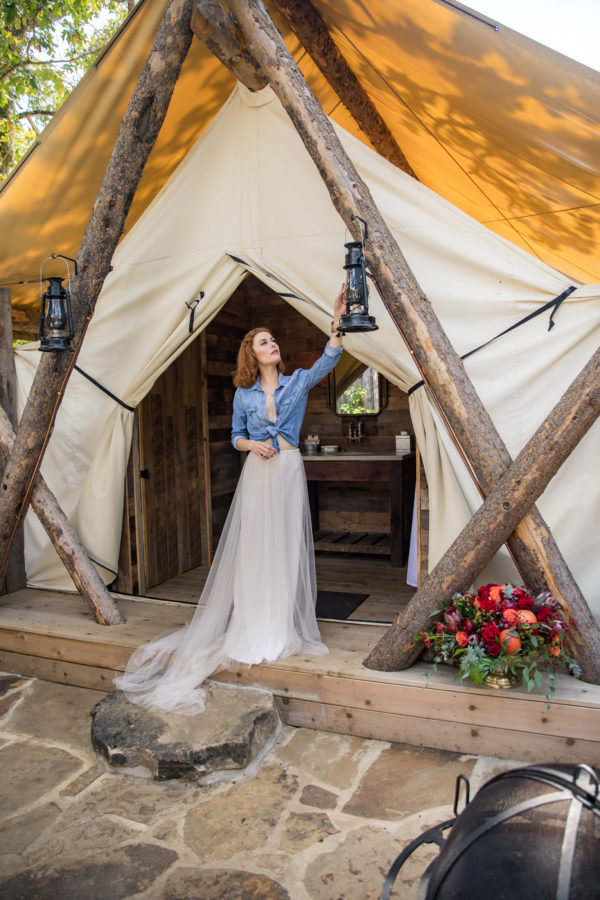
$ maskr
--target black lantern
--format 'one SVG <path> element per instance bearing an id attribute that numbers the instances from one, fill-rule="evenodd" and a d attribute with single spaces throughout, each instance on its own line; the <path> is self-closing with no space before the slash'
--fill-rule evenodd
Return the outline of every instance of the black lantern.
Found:
<path id="1" fill-rule="evenodd" d="M 368 308 L 368 288 L 364 254 L 364 240 L 362 241 L 354 241 L 345 244 L 346 251 L 344 268 L 346 272 L 345 299 L 346 303 L 346 313 L 340 317 L 339 331 L 343 333 L 350 332 L 365 332 L 377 330 L 378 327 L 373 316 L 369 315 Z M 364 224 L 364 239 L 367 233 L 367 224 L 360 220 Z M 353 219 L 358 217 L 352 215 Z"/>
<path id="2" fill-rule="evenodd" d="M 41 296 L 40 325 L 40 351 L 70 351 L 74 350 L 72 341 L 74 334 L 71 309 L 70 291 L 63 286 L 63 278 L 56 276 L 47 278 L 48 288 Z M 66 258 L 59 255 L 52 254 L 52 258 Z"/>

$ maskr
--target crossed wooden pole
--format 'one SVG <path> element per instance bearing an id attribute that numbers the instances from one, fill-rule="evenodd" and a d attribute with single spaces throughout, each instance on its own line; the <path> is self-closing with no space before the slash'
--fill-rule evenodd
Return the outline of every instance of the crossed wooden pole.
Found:
<path id="1" fill-rule="evenodd" d="M 469 463 L 486 500 L 480 511 L 498 525 L 493 539 L 473 539 L 473 530 L 458 537 L 478 545 L 469 565 L 463 567 L 452 547 L 425 581 L 414 600 L 426 610 L 426 598 L 441 600 L 440 591 L 465 589 L 506 538 L 523 580 L 533 590 L 549 589 L 558 598 L 568 619 L 575 618 L 579 626 L 573 646 L 585 680 L 600 684 L 600 633 L 594 618 L 534 501 L 563 461 L 559 454 L 538 459 L 535 490 L 528 483 L 528 476 L 510 456 L 432 308 L 324 112 L 310 90 L 261 0 L 229 0 L 229 12 L 216 0 L 195 0 L 191 22 L 194 31 L 232 72 L 253 91 L 269 84 L 287 111 L 327 187 L 334 206 L 356 240 L 360 238 L 354 216 L 360 216 L 368 225 L 365 255 L 382 298 L 436 402 Z M 111 160 L 77 259 L 83 272 L 74 287 L 78 305 L 77 327 L 83 339 L 82 309 L 89 319 L 119 236 L 113 234 L 120 218 L 119 234 L 142 169 L 124 172 L 123 150 L 136 140 L 136 124 L 124 130 L 128 110 Z M 0 513 L 0 546 L 5 561 L 16 522 L 23 513 L 70 369 L 53 372 L 51 360 L 37 375 L 5 472 Z M 400 617 L 366 659 L 366 666 L 385 669 L 406 667 L 413 661 L 418 628 Z M 152 52 L 170 40 L 186 55 L 192 0 L 170 0 Z M 570 417 L 564 444 L 568 454 L 598 415 L 599 374 L 597 360 L 583 376 L 590 379 L 584 430 L 578 413 Z M 315 12 L 307 0 L 277 0 L 295 28 Z M 111 212 L 112 229 L 92 227 L 98 205 Z M 126 209 L 112 210 L 116 185 L 128 184 Z M 327 57 L 333 50 L 324 40 L 314 54 Z M 436 572 L 448 563 L 453 574 L 440 580 Z M 383 141 L 379 126 L 372 126 L 372 144 Z M 167 104 L 177 76 L 163 85 Z M 336 49 L 337 70 L 344 72 L 344 60 Z M 539 453 L 540 444 L 528 443 L 526 453 Z M 578 399 L 570 393 L 565 403 L 575 409 Z M 362 110 L 363 128 L 370 129 L 370 117 Z M 58 393 L 58 401 L 48 404 L 48 391 Z M 137 85 L 129 108 L 139 101 Z M 344 102 L 352 105 L 352 90 Z M 386 154 L 397 152 L 388 144 Z"/>

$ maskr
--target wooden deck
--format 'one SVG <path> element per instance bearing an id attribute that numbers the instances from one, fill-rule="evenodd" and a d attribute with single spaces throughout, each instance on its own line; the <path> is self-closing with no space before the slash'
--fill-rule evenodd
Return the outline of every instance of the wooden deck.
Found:
<path id="1" fill-rule="evenodd" d="M 366 621 L 371 602 L 371 614 L 381 616 L 383 607 L 374 597 L 387 598 L 388 611 L 395 605 L 381 583 L 359 610 L 363 621 L 321 621 L 321 633 L 330 650 L 329 656 L 314 657 L 300 655 L 272 663 L 219 674 L 220 680 L 266 686 L 277 695 L 283 720 L 290 724 L 461 752 L 536 762 L 555 761 L 600 765 L 600 688 L 562 675 L 550 710 L 546 709 L 542 691 L 528 693 L 521 688 L 503 693 L 454 681 L 454 670 L 444 669 L 425 680 L 426 664 L 420 663 L 403 672 L 385 673 L 364 669 L 361 661 L 385 630 L 385 626 Z M 115 671 L 124 666 L 132 650 L 150 638 L 183 625 L 193 616 L 194 604 L 173 598 L 169 601 L 115 595 L 128 623 L 121 626 L 107 627 L 96 624 L 78 595 L 28 589 L 0 598 L 0 670 L 107 691 L 111 690 Z M 349 590 L 361 590 L 360 577 L 345 563 L 333 562 L 339 577 L 345 578 Z M 381 579 L 395 580 L 397 569 L 392 574 L 381 571 Z M 342 589 L 342 584 L 336 580 L 333 589 Z M 320 587 L 327 587 L 321 574 Z M 170 585 L 174 592 L 183 587 Z"/>

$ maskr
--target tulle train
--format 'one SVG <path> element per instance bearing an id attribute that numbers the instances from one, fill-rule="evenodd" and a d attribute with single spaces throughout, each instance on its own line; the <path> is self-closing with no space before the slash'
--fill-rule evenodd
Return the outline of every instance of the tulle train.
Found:
<path id="1" fill-rule="evenodd" d="M 239 663 L 251 665 L 299 653 L 320 654 L 328 652 L 320 637 L 315 615 L 316 585 L 313 544 L 304 467 L 299 451 L 289 449 L 265 461 L 248 454 L 207 580 L 192 621 L 176 632 L 162 636 L 138 648 L 129 660 L 126 671 L 115 679 L 116 686 L 125 692 L 131 701 L 140 705 L 192 715 L 204 710 L 203 681 L 213 673 Z"/>

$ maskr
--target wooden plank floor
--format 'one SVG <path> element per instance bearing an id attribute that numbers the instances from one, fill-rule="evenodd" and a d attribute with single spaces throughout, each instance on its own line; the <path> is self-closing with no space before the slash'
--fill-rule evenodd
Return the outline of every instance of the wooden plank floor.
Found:
<path id="1" fill-rule="evenodd" d="M 520 688 L 500 693 L 465 682 L 454 682 L 454 670 L 444 668 L 426 680 L 427 665 L 419 663 L 404 672 L 377 672 L 362 667 L 362 660 L 386 629 L 374 623 L 322 621 L 321 633 L 330 651 L 327 656 L 300 655 L 268 664 L 220 673 L 219 680 L 266 686 L 277 695 L 282 716 L 286 723 L 411 744 L 519 760 L 600 764 L 600 688 L 562 675 L 550 710 L 546 708 L 543 692 L 536 690 L 530 694 Z M 109 627 L 96 624 L 79 595 L 28 589 L 0 598 L 0 670 L 109 691 L 115 671 L 124 666 L 133 648 L 159 634 L 180 627 L 194 615 L 194 604 L 115 595 L 127 621 L 124 625 Z M 354 591 L 360 589 L 355 576 L 344 568 L 342 574 Z"/>
<path id="2" fill-rule="evenodd" d="M 393 567 L 388 558 L 316 552 L 317 587 L 324 590 L 367 593 L 369 597 L 350 615 L 349 620 L 387 623 L 392 621 L 413 596 L 414 589 L 406 584 L 406 568 Z M 208 567 L 199 567 L 153 587 L 147 591 L 149 596 L 181 602 L 195 603 L 201 594 L 208 572 Z"/>

